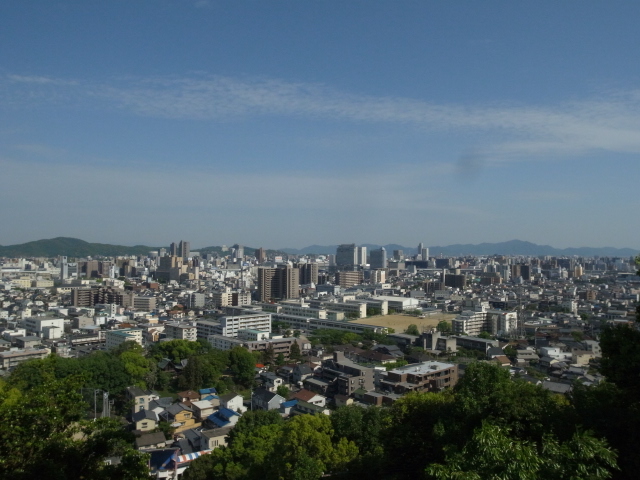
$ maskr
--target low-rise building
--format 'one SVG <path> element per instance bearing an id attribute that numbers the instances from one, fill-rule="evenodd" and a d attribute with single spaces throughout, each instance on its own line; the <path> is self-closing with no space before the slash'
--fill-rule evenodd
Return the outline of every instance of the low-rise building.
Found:
<path id="1" fill-rule="evenodd" d="M 390 370 L 385 377 L 380 382 L 380 389 L 391 391 L 398 394 L 402 394 L 414 391 L 440 391 L 444 389 L 453 387 L 457 383 L 458 377 L 458 372 L 457 365 L 433 361 L 429 361 L 416 364 L 412 364 Z"/>

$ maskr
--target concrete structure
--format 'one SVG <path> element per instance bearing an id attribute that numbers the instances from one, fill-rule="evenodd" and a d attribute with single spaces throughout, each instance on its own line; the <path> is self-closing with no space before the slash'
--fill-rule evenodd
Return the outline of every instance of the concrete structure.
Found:
<path id="1" fill-rule="evenodd" d="M 238 331 L 248 329 L 271 332 L 271 314 L 254 314 L 252 315 L 226 316 L 222 317 L 218 320 L 218 326 L 214 326 L 212 334 L 234 337 L 238 337 Z"/>
<path id="2" fill-rule="evenodd" d="M 391 391 L 398 394 L 403 394 L 414 391 L 440 391 L 447 388 L 451 388 L 457 383 L 458 377 L 458 372 L 457 365 L 433 361 L 429 361 L 416 364 L 411 364 L 388 371 L 386 377 L 380 381 L 380 387 L 382 390 Z"/>
<path id="3" fill-rule="evenodd" d="M 61 338 L 64 332 L 64 319 L 60 318 L 44 317 L 29 317 L 24 320 L 24 326 L 26 329 L 28 334 L 32 334 L 38 336 L 51 339 Z"/>
<path id="4" fill-rule="evenodd" d="M 298 268 L 291 267 L 290 265 L 280 265 L 276 268 L 266 267 L 258 267 L 258 296 L 260 301 L 268 301 L 278 299 L 299 298 L 299 276 L 300 272 Z"/>
<path id="5" fill-rule="evenodd" d="M 211 345 L 214 348 L 221 350 L 230 350 L 236 347 L 242 347 L 245 341 L 240 339 L 235 338 L 221 335 L 208 335 L 207 340 Z"/>
<path id="6" fill-rule="evenodd" d="M 106 342 L 106 348 L 110 349 L 114 348 L 127 341 L 134 341 L 140 345 L 142 345 L 142 329 L 128 328 L 130 329 L 111 330 L 106 332 L 105 338 Z"/>
<path id="7" fill-rule="evenodd" d="M 34 359 L 42 359 L 48 356 L 52 352 L 48 349 L 45 348 L 41 349 L 25 349 L 27 350 L 14 349 L 7 351 L 0 352 L 0 368 L 7 370 L 10 370 L 19 364 L 26 361 Z"/>
<path id="8" fill-rule="evenodd" d="M 303 330 L 307 332 L 311 332 L 317 329 L 335 329 L 347 331 L 355 333 L 361 333 L 367 330 L 370 330 L 376 333 L 384 333 L 388 330 L 385 327 L 341 321 L 337 321 L 290 315 L 282 314 L 272 314 L 272 320 L 285 323 L 292 329 L 297 330 Z"/>
<path id="9" fill-rule="evenodd" d="M 358 250 L 355 244 L 342 244 L 337 247 L 335 260 L 337 268 L 352 268 L 358 264 Z"/>
<path id="10" fill-rule="evenodd" d="M 370 254 L 370 267 L 372 270 L 377 269 L 387 269 L 387 257 L 386 248 L 382 247 L 377 250 L 372 250 Z"/>
<path id="11" fill-rule="evenodd" d="M 166 334 L 166 338 L 173 340 L 175 339 L 193 341 L 197 341 L 197 327 L 192 325 L 180 323 L 181 322 L 168 322 L 165 324 L 164 333 Z"/>

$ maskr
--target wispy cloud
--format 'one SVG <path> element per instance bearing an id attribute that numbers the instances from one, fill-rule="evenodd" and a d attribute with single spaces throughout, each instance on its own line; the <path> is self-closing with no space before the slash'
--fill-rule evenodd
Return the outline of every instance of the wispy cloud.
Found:
<path id="1" fill-rule="evenodd" d="M 488 163 L 523 158 L 554 156 L 571 156 L 597 151 L 640 153 L 640 95 L 638 91 L 622 92 L 612 95 L 547 106 L 507 105 L 469 105 L 439 104 L 418 99 L 391 97 L 375 97 L 341 92 L 323 85 L 288 82 L 276 79 L 242 79 L 200 74 L 182 77 L 171 76 L 148 78 L 131 77 L 112 79 L 106 83 L 86 82 L 37 76 L 9 75 L 0 80 L 0 95 L 9 93 L 14 103 L 18 97 L 24 102 L 53 101 L 87 104 L 96 109 L 91 102 L 99 102 L 98 108 L 115 108 L 141 116 L 173 119 L 224 120 L 249 116 L 278 116 L 408 125 L 420 131 L 450 131 L 460 135 L 483 133 L 483 142 L 475 150 L 474 157 Z"/>

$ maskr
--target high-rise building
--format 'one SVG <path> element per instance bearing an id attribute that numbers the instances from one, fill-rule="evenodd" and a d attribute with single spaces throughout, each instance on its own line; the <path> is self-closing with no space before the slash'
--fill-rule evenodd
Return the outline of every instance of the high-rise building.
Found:
<path id="1" fill-rule="evenodd" d="M 428 248 L 423 247 L 419 252 L 421 255 L 423 261 L 427 261 L 429 258 L 429 248 L 427 247 Z"/>
<path id="2" fill-rule="evenodd" d="M 244 246 L 242 245 L 236 244 L 232 247 L 235 251 L 235 255 L 234 259 L 241 260 L 243 260 L 244 256 Z"/>
<path id="3" fill-rule="evenodd" d="M 393 256 L 395 260 L 400 261 L 404 259 L 404 254 L 403 250 L 394 250 L 393 252 Z"/>
<path id="4" fill-rule="evenodd" d="M 279 299 L 299 298 L 299 269 L 286 265 L 280 265 L 276 268 L 268 267 L 262 267 L 258 268 L 258 293 L 260 301 L 267 301 Z"/>
<path id="5" fill-rule="evenodd" d="M 357 247 L 357 262 L 356 260 L 357 265 L 361 266 L 365 266 L 367 263 L 367 247 Z"/>
<path id="6" fill-rule="evenodd" d="M 370 267 L 373 271 L 373 269 L 382 269 L 387 268 L 387 259 L 386 248 L 382 247 L 376 250 L 372 250 L 370 254 Z"/>
<path id="7" fill-rule="evenodd" d="M 190 257 L 190 242 L 185 241 L 181 240 L 179 244 L 179 249 L 178 256 L 182 257 L 184 259 Z"/>
<path id="8" fill-rule="evenodd" d="M 62 256 L 61 258 L 60 256 L 60 272 L 61 280 L 63 280 L 69 278 L 68 265 L 67 258 L 66 256 Z"/>
<path id="9" fill-rule="evenodd" d="M 257 260 L 258 263 L 264 263 L 266 260 L 266 253 L 265 249 L 261 247 L 262 248 L 258 248 L 255 252 L 255 256 Z"/>
<path id="10" fill-rule="evenodd" d="M 178 247 L 176 243 L 174 242 L 173 241 L 170 245 L 170 255 L 173 256 L 178 256 Z"/>
<path id="11" fill-rule="evenodd" d="M 300 270 L 299 278 L 301 285 L 316 284 L 318 283 L 318 263 L 298 263 L 293 265 Z"/>
<path id="12" fill-rule="evenodd" d="M 423 242 L 418 243 L 417 254 L 421 255 L 424 248 L 424 246 Z M 424 258 L 423 259 L 424 261 Z"/>
<path id="13" fill-rule="evenodd" d="M 346 268 L 352 267 L 351 268 L 358 264 L 358 250 L 355 244 L 342 244 L 337 247 L 336 256 L 336 266 L 339 268 L 348 267 Z"/>

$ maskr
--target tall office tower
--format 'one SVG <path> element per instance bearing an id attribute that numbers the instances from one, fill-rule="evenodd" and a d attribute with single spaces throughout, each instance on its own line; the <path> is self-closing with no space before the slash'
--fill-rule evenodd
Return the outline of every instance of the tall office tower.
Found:
<path id="1" fill-rule="evenodd" d="M 429 258 L 429 249 L 428 247 L 426 248 L 423 247 L 419 253 L 420 253 L 423 261 L 427 261 Z"/>
<path id="2" fill-rule="evenodd" d="M 244 246 L 237 244 L 236 244 L 231 248 L 235 249 L 235 259 L 242 260 L 244 257 Z"/>
<path id="3" fill-rule="evenodd" d="M 178 247 L 176 243 L 174 242 L 173 241 L 170 245 L 170 255 L 173 256 L 178 256 Z"/>
<path id="4" fill-rule="evenodd" d="M 162 257 L 166 256 L 167 250 L 164 248 L 160 248 L 159 251 L 159 256 Z"/>
<path id="5" fill-rule="evenodd" d="M 301 285 L 316 284 L 318 283 L 318 263 L 298 263 L 293 265 L 300 270 L 299 276 L 299 280 Z"/>
<path id="6" fill-rule="evenodd" d="M 421 255 L 424 248 L 424 246 L 423 242 L 421 242 L 418 244 L 417 253 L 419 255 Z M 423 258 L 422 258 L 423 260 L 425 259 Z"/>
<path id="7" fill-rule="evenodd" d="M 345 267 L 350 268 L 354 267 L 357 263 L 358 259 L 357 248 L 355 244 L 342 244 L 337 247 L 336 256 L 336 265 L 339 269 Z"/>
<path id="8" fill-rule="evenodd" d="M 299 270 L 288 265 L 281 265 L 276 268 L 268 267 L 258 267 L 258 293 L 260 301 L 268 301 L 278 299 L 299 298 Z"/>
<path id="9" fill-rule="evenodd" d="M 181 240 L 179 244 L 179 249 L 178 256 L 182 257 L 184 259 L 190 257 L 190 242 L 184 241 Z"/>
<path id="10" fill-rule="evenodd" d="M 357 265 L 361 266 L 365 266 L 367 263 L 367 247 L 357 247 Z"/>
<path id="11" fill-rule="evenodd" d="M 393 252 L 393 256 L 395 260 L 399 261 L 403 260 L 404 256 L 404 254 L 403 250 L 394 250 Z"/>
<path id="12" fill-rule="evenodd" d="M 256 250 L 255 255 L 256 258 L 258 263 L 264 263 L 266 260 L 266 253 L 265 249 L 261 247 Z"/>
<path id="13" fill-rule="evenodd" d="M 373 269 L 382 269 L 387 268 L 387 259 L 386 248 L 382 247 L 377 250 L 372 250 L 370 256 L 370 267 L 373 271 Z"/>
<path id="14" fill-rule="evenodd" d="M 60 272 L 61 280 L 63 280 L 69 278 L 69 272 L 67 258 L 66 256 L 62 256 L 61 258 L 60 256 Z"/>
<path id="15" fill-rule="evenodd" d="M 528 265 L 524 264 L 520 265 L 520 274 L 525 281 L 530 281 L 531 279 L 531 267 Z"/>

